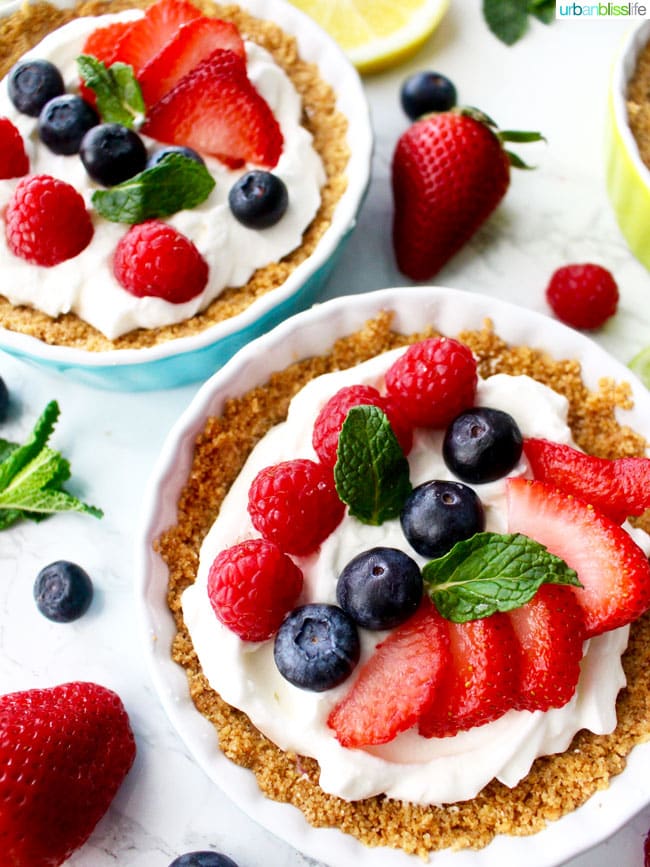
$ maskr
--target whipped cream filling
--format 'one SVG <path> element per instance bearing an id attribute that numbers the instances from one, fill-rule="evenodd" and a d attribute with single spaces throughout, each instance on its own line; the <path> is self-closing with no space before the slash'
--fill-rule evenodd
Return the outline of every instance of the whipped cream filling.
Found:
<path id="1" fill-rule="evenodd" d="M 206 202 L 165 219 L 192 240 L 209 265 L 209 281 L 201 294 L 184 304 L 174 304 L 155 297 L 136 298 L 119 285 L 112 273 L 112 258 L 116 245 L 129 226 L 107 221 L 91 208 L 91 194 L 101 187 L 89 178 L 78 155 L 64 156 L 53 154 L 38 138 L 37 119 L 18 112 L 9 99 L 6 78 L 0 82 L 0 116 L 8 117 L 22 134 L 32 174 L 45 173 L 69 182 L 83 196 L 92 216 L 94 235 L 89 245 L 77 256 L 49 268 L 27 263 L 8 249 L 4 231 L 0 232 L 0 265 L 3 275 L 0 291 L 12 304 L 32 306 L 54 317 L 72 311 L 111 340 L 138 327 L 150 329 L 186 320 L 207 307 L 225 288 L 245 286 L 256 269 L 278 260 L 301 245 L 303 233 L 320 207 L 320 189 L 326 178 L 321 158 L 313 148 L 312 136 L 301 124 L 301 99 L 287 75 L 263 48 L 246 40 L 248 76 L 269 105 L 279 123 L 284 137 L 284 149 L 274 172 L 287 184 L 290 205 L 279 223 L 260 232 L 246 228 L 233 217 L 228 204 L 228 193 L 234 181 L 252 167 L 231 171 L 216 159 L 204 158 L 217 184 Z M 49 35 L 23 57 L 48 59 L 61 70 L 67 91 L 72 92 L 78 88 L 78 72 L 75 59 L 81 53 L 86 37 L 96 28 L 142 16 L 141 10 L 130 10 L 123 13 L 75 19 Z M 0 180 L 0 215 L 8 203 L 19 179 Z M 160 144 L 142 136 L 149 153 Z"/>
<path id="2" fill-rule="evenodd" d="M 576 732 L 583 728 L 598 734 L 610 733 L 616 725 L 615 700 L 625 681 L 620 657 L 628 642 L 628 626 L 587 641 L 577 690 L 568 705 L 546 712 L 510 711 L 496 721 L 447 738 L 423 738 L 412 728 L 387 744 L 363 749 L 342 748 L 325 722 L 332 708 L 350 688 L 360 668 L 387 633 L 359 629 L 362 647 L 360 664 L 345 683 L 324 693 L 303 692 L 283 679 L 273 661 L 273 641 L 247 644 L 221 624 L 214 614 L 207 596 L 207 572 L 218 551 L 258 534 L 252 526 L 246 509 L 248 488 L 257 471 L 270 464 L 299 457 L 316 458 L 310 439 L 314 420 L 326 400 L 342 386 L 365 382 L 382 390 L 384 373 L 402 349 L 376 357 L 358 367 L 313 379 L 292 401 L 286 421 L 273 428 L 256 446 L 223 503 L 220 513 L 203 543 L 196 582 L 184 592 L 182 600 L 184 618 L 208 681 L 227 702 L 245 712 L 258 729 L 281 748 L 318 759 L 323 790 L 351 801 L 380 793 L 417 804 L 448 804 L 472 798 L 494 778 L 512 787 L 527 774 L 536 757 L 566 750 Z M 351 557 L 378 544 L 401 548 L 423 566 L 425 559 L 416 554 L 404 539 L 398 519 L 377 527 L 365 525 L 347 514 L 339 526 L 313 555 L 293 558 L 304 572 L 305 585 L 300 602 L 336 602 L 336 578 Z M 502 409 L 514 416 L 525 437 L 536 436 L 573 445 L 567 421 L 567 399 L 528 377 L 499 374 L 479 381 L 476 403 Z M 418 429 L 408 458 L 413 486 L 430 479 L 454 479 L 441 458 L 442 432 Z M 506 532 L 505 480 L 474 486 L 484 505 L 487 530 Z M 509 475 L 531 476 L 524 456 Z M 647 552 L 649 536 L 626 525 Z"/>

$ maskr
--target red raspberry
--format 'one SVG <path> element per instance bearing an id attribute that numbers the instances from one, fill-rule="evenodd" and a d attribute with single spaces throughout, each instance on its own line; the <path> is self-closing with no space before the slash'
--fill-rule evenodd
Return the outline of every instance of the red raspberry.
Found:
<path id="1" fill-rule="evenodd" d="M 334 466 L 337 459 L 337 449 L 340 430 L 350 409 L 362 405 L 376 406 L 385 413 L 398 440 L 405 454 L 409 452 L 412 445 L 412 429 L 410 424 L 390 399 L 381 396 L 378 390 L 372 386 L 364 385 L 344 386 L 330 398 L 321 409 L 315 421 L 312 438 L 312 444 L 321 462 L 328 466 Z"/>
<path id="2" fill-rule="evenodd" d="M 265 468 L 258 473 L 249 488 L 248 511 L 254 526 L 265 539 L 275 542 L 285 553 L 303 555 L 314 552 L 324 539 L 328 537 L 342 519 L 345 507 L 337 495 L 331 469 L 309 459 L 297 459 L 279 463 Z"/>
<path id="3" fill-rule="evenodd" d="M 6 236 L 9 249 L 17 256 L 31 263 L 49 267 L 78 255 L 89 243 L 93 235 L 93 226 L 82 197 L 70 184 L 45 174 L 26 176 L 19 181 L 6 210 Z"/>
<path id="4" fill-rule="evenodd" d="M 616 312 L 619 298 L 618 287 L 612 275 L 607 269 L 595 264 L 572 264 L 557 269 L 552 276 L 546 290 L 546 298 L 555 315 L 563 322 L 575 328 L 591 330 L 599 328 Z"/>
<path id="5" fill-rule="evenodd" d="M 8 118 L 1 117 L 0 122 L 0 179 L 14 178 L 25 175 L 29 170 L 29 161 L 25 151 L 23 141 L 19 131 Z"/>
<path id="6" fill-rule="evenodd" d="M 456 415 L 473 405 L 477 381 L 476 362 L 469 348 L 455 339 L 442 337 L 429 339 L 410 346 L 387 371 L 385 379 L 388 395 L 414 426 L 442 428 L 451 422 Z"/>
<path id="7" fill-rule="evenodd" d="M 220 552 L 211 565 L 208 576 L 208 594 L 213 610 L 220 621 L 245 641 L 262 641 L 268 639 L 276 632 L 285 616 L 294 606 L 302 589 L 303 575 L 297 565 L 273 543 L 262 539 L 251 539 L 235 545 Z"/>
<path id="8" fill-rule="evenodd" d="M 192 242 L 167 223 L 157 220 L 149 220 L 131 227 L 118 243 L 114 257 L 113 268 L 116 279 L 127 291 L 138 297 L 155 296 L 172 303 L 184 303 L 202 292 L 208 280 L 208 265 Z"/>

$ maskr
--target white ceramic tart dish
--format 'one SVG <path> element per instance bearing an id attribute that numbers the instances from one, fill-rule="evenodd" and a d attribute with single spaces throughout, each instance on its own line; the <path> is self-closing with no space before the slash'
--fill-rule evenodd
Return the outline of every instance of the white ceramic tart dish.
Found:
<path id="1" fill-rule="evenodd" d="M 392 331 L 402 334 L 421 333 L 428 328 L 449 336 L 482 331 L 488 319 L 495 334 L 508 345 L 545 353 L 553 360 L 571 359 L 580 363 L 583 383 L 589 391 L 598 392 L 604 380 L 629 384 L 632 405 L 616 410 L 616 421 L 643 436 L 650 432 L 650 396 L 629 371 L 591 340 L 549 318 L 478 294 L 434 287 L 392 288 L 336 299 L 296 315 L 242 349 L 202 387 L 168 437 L 146 491 L 136 549 L 138 593 L 144 643 L 154 682 L 170 719 L 199 765 L 238 805 L 268 829 L 308 855 L 333 867 L 358 863 L 364 867 L 412 867 L 423 862 L 419 855 L 386 846 L 378 839 L 371 847 L 335 827 L 313 827 L 294 806 L 265 798 L 253 773 L 228 759 L 219 749 L 214 726 L 198 711 L 194 702 L 205 709 L 208 689 L 201 679 L 190 675 L 192 697 L 184 668 L 172 659 L 171 648 L 176 639 L 177 658 L 187 650 L 183 636 L 178 645 L 177 627 L 169 606 L 178 611 L 178 587 L 169 595 L 169 568 L 159 551 L 159 541 L 178 521 L 177 506 L 187 483 L 198 442 L 204 443 L 207 420 L 221 416 L 227 402 L 268 383 L 270 376 L 300 361 L 329 353 L 336 341 L 360 331 L 368 321 L 390 314 Z M 481 841 L 482 848 L 472 848 L 471 833 L 461 827 L 456 840 L 428 855 L 432 863 L 446 867 L 486 867 L 496 863 L 507 866 L 556 867 L 607 838 L 649 802 L 645 783 L 650 766 L 650 748 L 641 742 L 650 735 L 650 727 L 644 717 L 622 752 L 630 752 L 627 763 L 612 773 L 602 768 L 595 774 L 593 791 L 584 803 L 526 836 L 516 836 L 516 828 L 497 828 L 495 839 Z M 194 553 L 184 567 L 194 572 Z M 209 527 L 193 527 L 200 538 Z M 372 814 L 358 813 L 361 825 Z M 459 804 L 446 808 L 452 816 Z M 188 538 L 189 551 L 197 542 Z M 404 808 L 396 801 L 396 812 Z"/>
<path id="2" fill-rule="evenodd" d="M 272 47 L 277 32 L 281 30 L 283 48 L 277 59 L 281 68 L 286 62 L 290 79 L 302 101 L 302 122 L 309 127 L 320 113 L 320 131 L 313 126 L 315 149 L 323 157 L 325 176 L 318 209 L 294 251 L 281 257 L 279 266 L 271 255 L 268 268 L 262 265 L 243 288 L 230 287 L 212 303 L 206 315 L 190 313 L 186 321 L 154 328 L 139 339 L 141 328 L 117 338 L 90 345 L 85 335 L 78 342 L 73 334 L 77 326 L 72 321 L 72 338 L 40 337 L 39 328 L 20 328 L 10 323 L 0 329 L 0 349 L 99 387 L 132 390 L 172 387 L 206 379 L 238 349 L 294 313 L 310 306 L 317 297 L 355 223 L 369 180 L 372 145 L 372 133 L 368 107 L 359 76 L 334 41 L 298 9 L 283 0 L 246 0 L 232 9 L 241 10 L 245 20 L 268 23 L 269 43 Z M 96 15 L 128 8 L 128 2 L 103 2 L 84 7 L 84 14 Z M 0 16 L 15 12 L 8 22 L 21 22 L 22 11 L 0 6 Z M 226 16 L 226 4 L 211 6 L 207 1 L 206 10 Z M 65 0 L 53 4 L 66 11 L 80 8 Z M 298 54 L 294 63 L 289 40 L 295 39 Z M 28 44 L 39 41 L 32 35 Z M 59 159 L 78 160 L 76 156 Z M 264 33 L 265 23 L 258 30 Z"/>

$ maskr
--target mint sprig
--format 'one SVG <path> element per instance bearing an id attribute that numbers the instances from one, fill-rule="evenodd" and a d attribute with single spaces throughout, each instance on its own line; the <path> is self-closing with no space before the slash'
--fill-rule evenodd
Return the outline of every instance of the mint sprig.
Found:
<path id="1" fill-rule="evenodd" d="M 549 24 L 555 17 L 555 0 L 483 0 L 483 16 L 489 28 L 494 35 L 507 45 L 512 45 L 525 35 L 527 30 L 530 14 L 545 24 Z"/>
<path id="2" fill-rule="evenodd" d="M 102 517 L 102 511 L 81 501 L 63 489 L 62 485 L 70 476 L 70 463 L 58 452 L 47 446 L 60 412 L 57 402 L 51 401 L 38 419 L 28 440 L 22 445 L 0 438 L 0 529 L 5 529 L 21 518 L 38 521 L 56 512 L 73 511 Z"/>
<path id="3" fill-rule="evenodd" d="M 139 173 L 127 180 L 108 189 L 96 190 L 92 196 L 92 204 L 103 217 L 114 222 L 133 224 L 149 219 L 169 216 L 181 210 L 193 208 L 203 202 L 210 194 L 216 183 L 205 165 L 176 152 L 165 156 L 158 164 Z"/>
<path id="4" fill-rule="evenodd" d="M 485 531 L 458 543 L 445 555 L 426 564 L 422 571 L 426 591 L 444 618 L 461 623 L 486 617 L 496 612 L 506 612 L 522 606 L 532 598 L 542 584 L 547 583 L 581 586 L 576 573 L 560 558 L 552 554 L 541 544 L 521 534 L 499 534 Z"/>
<path id="5" fill-rule="evenodd" d="M 130 65 L 120 62 L 115 62 L 108 67 L 91 55 L 83 54 L 76 58 L 79 72 L 87 87 L 95 92 L 97 109 L 103 121 L 117 123 L 130 128 L 138 125 L 143 121 L 146 109 L 140 86 Z"/>
<path id="6" fill-rule="evenodd" d="M 399 515 L 405 501 L 412 489 L 409 476 L 408 462 L 384 412 L 377 407 L 369 405 L 360 405 L 349 410 L 340 432 L 334 474 L 337 493 L 342 501 L 348 505 L 350 514 L 367 524 L 378 525 Z"/>

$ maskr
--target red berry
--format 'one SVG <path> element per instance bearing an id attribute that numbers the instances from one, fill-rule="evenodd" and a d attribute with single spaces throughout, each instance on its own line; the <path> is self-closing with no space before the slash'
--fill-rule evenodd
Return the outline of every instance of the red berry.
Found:
<path id="1" fill-rule="evenodd" d="M 202 292 L 207 283 L 209 271 L 207 263 L 190 240 L 167 223 L 156 220 L 150 220 L 132 226 L 119 242 L 115 252 L 113 264 L 114 275 L 121 286 L 137 297 L 154 296 L 172 303 L 184 303 Z"/>
<path id="2" fill-rule="evenodd" d="M 612 275 L 607 269 L 595 264 L 572 264 L 560 268 L 554 272 L 546 290 L 547 301 L 555 314 L 561 321 L 575 328 L 591 330 L 599 328 L 616 312 L 619 298 L 618 287 Z"/>
<path id="3" fill-rule="evenodd" d="M 14 178 L 24 176 L 29 170 L 29 160 L 25 152 L 23 140 L 18 130 L 8 118 L 0 117 L 0 179 Z"/>
<path id="4" fill-rule="evenodd" d="M 330 398 L 321 409 L 315 421 L 312 438 L 312 444 L 321 462 L 331 467 L 336 463 L 338 440 L 341 428 L 350 409 L 362 405 L 369 405 L 377 407 L 385 413 L 405 455 L 409 452 L 412 445 L 412 428 L 400 411 L 388 398 L 382 397 L 377 389 L 368 385 L 352 385 L 343 387 Z"/>
<path id="5" fill-rule="evenodd" d="M 616 523 L 621 524 L 626 518 L 643 514 L 650 506 L 650 459 L 643 457 L 624 457 L 616 459 L 609 459 L 588 455 L 568 445 L 556 443 L 540 438 L 529 438 L 524 440 L 524 453 L 529 462 L 534 478 L 555 485 L 566 493 L 575 495 L 588 502 Z"/>
<path id="6" fill-rule="evenodd" d="M 419 610 L 403 624 L 390 632 L 386 639 L 377 646 L 373 654 L 364 664 L 351 688 L 329 715 L 328 722 L 342 746 L 353 748 L 389 742 L 399 733 L 410 728 L 417 723 L 424 708 L 432 702 L 443 679 L 445 670 L 449 663 L 448 621 L 444 620 L 433 605 L 425 598 Z"/>
<path id="7" fill-rule="evenodd" d="M 585 622 L 585 638 L 628 624 L 642 615 L 650 606 L 650 564 L 646 555 L 626 531 L 584 501 L 566 494 L 549 484 L 517 477 L 506 480 L 509 532 L 519 532 L 537 541 L 575 570 L 582 587 L 571 588 L 583 610 Z"/>
<path id="8" fill-rule="evenodd" d="M 208 594 L 213 610 L 220 621 L 244 641 L 263 641 L 269 638 L 276 632 L 287 613 L 294 607 L 303 585 L 302 573 L 295 563 L 274 544 L 262 539 L 252 539 L 233 546 L 219 553 L 211 565 L 208 576 Z"/>
<path id="9" fill-rule="evenodd" d="M 541 587 L 529 602 L 510 612 L 508 616 L 513 626 L 520 648 L 520 675 L 517 690 L 516 708 L 532 711 L 564 706 L 573 696 L 579 679 L 584 637 L 584 617 L 576 596 L 568 587 L 546 584 Z"/>
<path id="10" fill-rule="evenodd" d="M 82 196 L 69 184 L 46 174 L 26 176 L 19 181 L 6 210 L 6 235 L 9 248 L 15 255 L 29 262 L 44 266 L 52 266 L 77 255 L 88 245 L 93 235 L 93 226 Z"/>
<path id="11" fill-rule="evenodd" d="M 118 49 L 120 40 L 132 26 L 134 22 L 128 21 L 126 22 L 116 22 L 110 25 L 94 30 L 88 37 L 85 42 L 81 53 L 92 56 L 103 63 L 108 67 L 118 59 Z M 84 80 L 80 78 L 80 94 L 84 100 L 95 107 L 96 101 L 96 95 L 94 90 L 86 86 Z"/>
<path id="12" fill-rule="evenodd" d="M 448 622 L 451 657 L 441 686 L 423 712 L 419 722 L 419 733 L 426 737 L 447 737 L 497 719 L 513 706 L 517 691 L 519 671 L 519 647 L 511 624 L 505 614 L 497 613 L 492 616 L 463 623 Z"/>
<path id="13" fill-rule="evenodd" d="M 144 16 L 131 24 L 126 33 L 120 38 L 114 59 L 119 60 L 132 66 L 137 77 L 144 67 L 164 46 L 167 42 L 174 38 L 182 26 L 201 15 L 200 10 L 187 0 L 159 0 L 147 9 Z"/>
<path id="14" fill-rule="evenodd" d="M 46 689 L 33 689 L 0 696 L 0 840 L 2 844 L 2 859 L 7 865 L 57 867 L 85 842 L 109 806 L 133 762 L 136 749 L 127 714 L 121 700 L 113 691 L 94 683 L 73 682 Z"/>
<path id="15" fill-rule="evenodd" d="M 245 61 L 233 51 L 218 49 L 178 81 L 171 91 L 151 107 L 141 132 L 165 143 L 188 146 L 200 153 L 214 156 L 233 168 L 249 163 L 268 168 L 275 166 L 281 154 L 283 142 L 282 132 L 269 106 L 248 78 Z"/>
<path id="16" fill-rule="evenodd" d="M 245 49 L 243 41 L 235 25 L 230 22 L 214 18 L 199 17 L 183 25 L 175 36 L 144 66 L 138 78 L 146 105 L 151 106 L 169 92 L 180 79 L 217 49 L 228 49 L 233 51 L 245 60 Z"/>
<path id="17" fill-rule="evenodd" d="M 393 241 L 398 268 L 413 280 L 426 280 L 433 276 L 469 239 L 495 209 L 507 191 L 510 181 L 509 161 L 500 141 L 487 124 L 472 117 L 454 111 L 432 114 L 412 124 L 400 138 L 395 149 L 392 166 L 392 183 L 394 202 Z"/>
<path id="18" fill-rule="evenodd" d="M 296 555 L 311 554 L 329 536 L 342 519 L 345 507 L 337 495 L 331 469 L 308 459 L 296 459 L 269 466 L 260 471 L 249 488 L 248 509 L 253 525 L 264 538 L 274 542 L 284 552 Z"/>
<path id="19" fill-rule="evenodd" d="M 459 413 L 473 405 L 477 382 L 477 366 L 471 351 L 467 346 L 452 338 L 431 338 L 409 347 L 387 371 L 385 379 L 388 395 L 414 426 L 442 428 L 451 422 Z"/>

